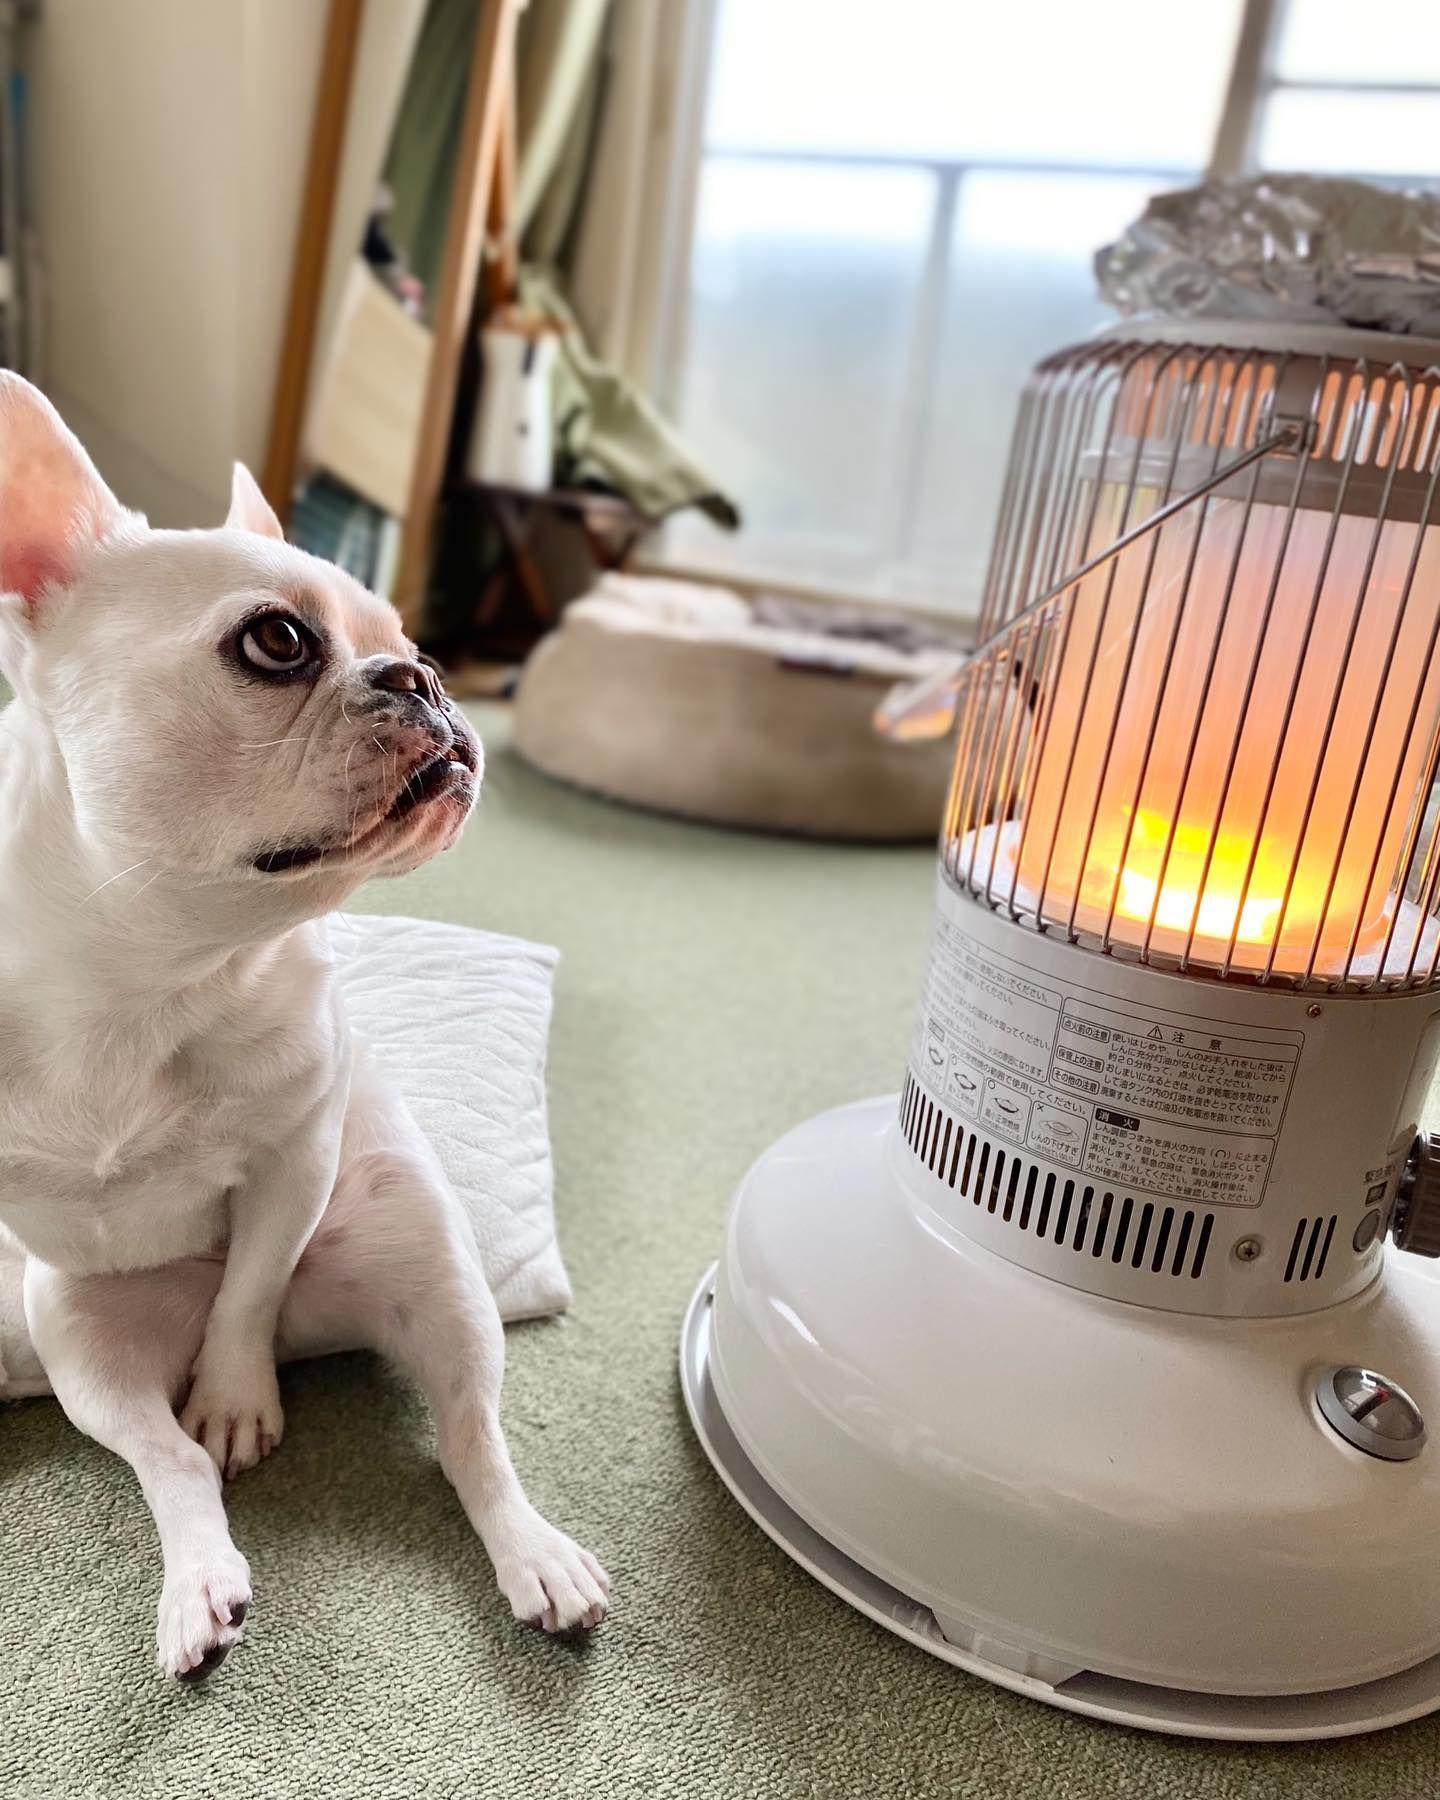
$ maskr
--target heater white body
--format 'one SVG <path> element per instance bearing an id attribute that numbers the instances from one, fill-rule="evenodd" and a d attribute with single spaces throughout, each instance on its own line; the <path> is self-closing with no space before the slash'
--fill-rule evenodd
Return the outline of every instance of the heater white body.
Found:
<path id="1" fill-rule="evenodd" d="M 1440 1280 L 1405 1248 L 1440 1257 L 1440 1140 L 1416 1141 L 1440 1046 L 1440 343 L 1232 326 L 1197 337 L 1191 325 L 1124 331 L 1044 360 L 1022 400 L 976 649 L 958 675 L 955 773 L 942 827 L 934 938 L 903 1092 L 803 1124 L 760 1158 L 737 1192 L 721 1259 L 687 1317 L 681 1372 L 696 1432 L 741 1503 L 808 1568 L 883 1624 L 955 1663 L 1063 1707 L 1196 1736 L 1288 1738 L 1364 1731 L 1440 1707 L 1440 1445 L 1426 1446 L 1424 1420 L 1440 1418 Z M 891 721 L 949 715 L 924 688 Z"/>
<path id="2" fill-rule="evenodd" d="M 1440 1418 L 1440 1286 L 1427 1263 L 1383 1249 L 1385 1223 L 1436 1060 L 1440 994 L 1323 997 L 1190 981 L 1026 933 L 940 882 L 931 962 L 903 1095 L 841 1109 L 797 1128 L 759 1159 L 736 1194 L 721 1262 L 691 1317 L 684 1368 L 693 1417 L 721 1471 L 762 1524 L 840 1591 L 924 1646 L 1007 1685 L 1074 1709 L 1204 1736 L 1297 1737 L 1370 1729 L 1440 1706 L 1440 1450 L 1386 1463 L 1341 1441 L 1313 1399 L 1324 1371 L 1353 1363 L 1382 1370 Z"/>

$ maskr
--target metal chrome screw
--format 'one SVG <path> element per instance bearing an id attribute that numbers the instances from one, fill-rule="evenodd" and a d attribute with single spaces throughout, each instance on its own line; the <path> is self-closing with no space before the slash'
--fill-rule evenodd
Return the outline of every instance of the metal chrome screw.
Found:
<path id="1" fill-rule="evenodd" d="M 1262 1245 L 1260 1239 L 1252 1236 L 1244 1238 L 1236 1242 L 1232 1253 L 1237 1260 L 1244 1263 L 1254 1262 L 1261 1255 Z"/>
<path id="2" fill-rule="evenodd" d="M 1322 1015 L 1323 1009 L 1319 1003 L 1312 1003 L 1307 1009 L 1307 1016 L 1311 1018 L 1316 1018 Z"/>

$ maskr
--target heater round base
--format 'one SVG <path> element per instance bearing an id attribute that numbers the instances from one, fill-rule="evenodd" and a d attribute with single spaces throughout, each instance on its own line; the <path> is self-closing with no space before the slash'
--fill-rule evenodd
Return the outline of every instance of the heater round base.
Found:
<path id="1" fill-rule="evenodd" d="M 682 1387 L 697 1436 L 732 1493 L 768 1534 L 819 1580 L 877 1622 L 953 1665 L 1051 1705 L 1134 1726 L 1198 1737 L 1287 1740 L 1358 1734 L 1440 1709 L 1440 1652 L 1415 1636 L 1430 1601 L 1437 1490 L 1429 1453 L 1402 1467 L 1367 1458 L 1332 1436 L 1309 1398 L 1313 1370 L 1347 1358 L 1341 1345 L 1405 1355 L 1388 1373 L 1429 1399 L 1439 1377 L 1440 1283 L 1407 1257 L 1368 1293 L 1300 1321 L 1181 1319 L 1075 1292 L 949 1236 L 908 1190 L 893 1140 L 894 1102 L 878 1100 L 812 1120 L 768 1151 L 740 1186 L 722 1262 L 703 1282 L 687 1314 L 681 1350 Z M 1354 1651 L 1370 1678 L 1332 1675 Z M 1227 1412 L 1234 1422 L 1233 1455 L 1217 1454 Z M 916 1345 L 928 1345 L 928 1378 L 917 1379 Z M 1177 1466 L 1175 1445 L 1194 1439 L 1194 1457 Z M 1091 1620 L 1100 1654 L 1083 1654 Z"/>
<path id="2" fill-rule="evenodd" d="M 1084 1672 L 1054 1686 L 961 1649 L 945 1640 L 931 1611 L 907 1597 L 843 1553 L 804 1521 L 766 1482 L 740 1446 L 718 1402 L 709 1371 L 715 1268 L 711 1268 L 692 1297 L 681 1334 L 680 1375 L 687 1410 L 700 1444 L 731 1494 L 767 1535 L 821 1583 L 879 1625 L 963 1671 L 1058 1708 L 1123 1725 L 1189 1737 L 1234 1741 L 1298 1741 L 1356 1735 L 1406 1722 L 1440 1709 L 1440 1655 L 1385 1679 L 1327 1692 L 1269 1697 L 1222 1695 L 1163 1687 Z"/>

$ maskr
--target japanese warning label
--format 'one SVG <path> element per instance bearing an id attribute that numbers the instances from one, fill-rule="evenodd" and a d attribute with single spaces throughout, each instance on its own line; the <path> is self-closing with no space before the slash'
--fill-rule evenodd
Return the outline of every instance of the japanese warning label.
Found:
<path id="1" fill-rule="evenodd" d="M 1029 971 L 959 932 L 942 913 L 938 920 L 915 1051 L 915 1066 L 939 1100 L 993 1136 L 1028 1149 L 1054 1163 L 1123 1185 L 1132 1194 L 1232 1206 L 1260 1204 L 1304 1035 L 1146 1009 Z"/>

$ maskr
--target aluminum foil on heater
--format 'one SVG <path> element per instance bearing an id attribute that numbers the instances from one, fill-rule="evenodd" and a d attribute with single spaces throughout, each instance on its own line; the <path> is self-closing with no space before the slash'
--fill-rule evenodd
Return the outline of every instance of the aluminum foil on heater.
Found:
<path id="1" fill-rule="evenodd" d="M 1215 182 L 1154 196 L 1139 219 L 1114 243 L 1097 252 L 1095 267 L 1100 291 L 1122 314 L 1139 318 L 1222 319 L 1358 327 L 1400 334 L 1440 337 L 1440 194 L 1389 189 L 1351 178 L 1272 174 L 1243 181 Z"/>

